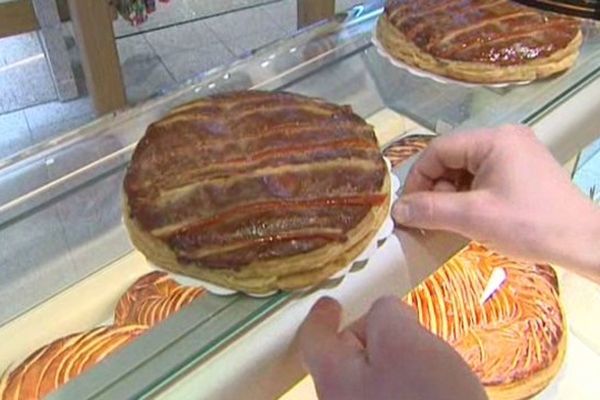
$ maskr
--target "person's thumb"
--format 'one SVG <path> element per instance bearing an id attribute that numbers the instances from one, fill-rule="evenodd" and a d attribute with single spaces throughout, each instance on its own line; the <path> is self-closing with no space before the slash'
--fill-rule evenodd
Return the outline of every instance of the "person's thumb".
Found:
<path id="1" fill-rule="evenodd" d="M 342 306 L 335 300 L 328 297 L 323 297 L 316 302 L 307 316 L 300 328 L 298 334 L 298 341 L 303 360 L 310 372 L 313 373 L 320 371 L 328 361 L 328 356 L 339 357 L 343 345 L 338 334 L 342 316 Z"/>
<path id="2" fill-rule="evenodd" d="M 339 330 L 342 314 L 342 306 L 332 298 L 323 297 L 312 308 L 299 330 L 297 337 L 303 362 L 313 377 L 319 398 L 338 399 L 347 398 L 346 393 L 353 385 L 355 366 L 364 361 L 362 350 L 359 345 L 351 345 L 342 339 Z"/>
<path id="3" fill-rule="evenodd" d="M 475 204 L 482 204 L 482 202 L 477 202 L 476 198 L 479 194 L 475 192 L 449 192 L 433 191 L 431 192 L 417 192 L 402 196 L 394 205 L 392 212 L 392 216 L 397 224 L 405 226 L 424 229 L 447 230 L 469 236 L 473 223 L 474 216 L 481 211 L 475 209 Z"/>

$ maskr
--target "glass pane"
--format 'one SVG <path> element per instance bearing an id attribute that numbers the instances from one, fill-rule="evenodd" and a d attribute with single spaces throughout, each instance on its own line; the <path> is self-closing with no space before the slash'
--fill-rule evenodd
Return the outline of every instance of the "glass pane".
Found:
<path id="1" fill-rule="evenodd" d="M 137 26 L 133 26 L 132 24 L 121 17 L 114 23 L 115 33 L 115 37 L 120 38 L 145 33 L 200 20 L 240 10 L 254 8 L 262 5 L 280 2 L 281 0 L 226 0 L 222 1 L 218 0 L 205 1 L 185 0 L 174 0 L 168 3 L 156 2 L 157 9 L 149 15 L 147 21 Z"/>

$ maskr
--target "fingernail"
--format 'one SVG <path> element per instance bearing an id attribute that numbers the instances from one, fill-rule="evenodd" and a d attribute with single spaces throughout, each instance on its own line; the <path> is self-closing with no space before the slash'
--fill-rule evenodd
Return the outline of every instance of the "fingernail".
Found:
<path id="1" fill-rule="evenodd" d="M 394 205 L 392 212 L 392 216 L 396 223 L 401 224 L 408 222 L 410 217 L 409 212 L 410 212 L 408 204 L 402 200 L 398 200 Z"/>
<path id="2" fill-rule="evenodd" d="M 312 311 L 320 312 L 327 311 L 337 306 L 337 301 L 331 297 L 325 296 L 326 297 L 322 297 L 312 306 Z"/>

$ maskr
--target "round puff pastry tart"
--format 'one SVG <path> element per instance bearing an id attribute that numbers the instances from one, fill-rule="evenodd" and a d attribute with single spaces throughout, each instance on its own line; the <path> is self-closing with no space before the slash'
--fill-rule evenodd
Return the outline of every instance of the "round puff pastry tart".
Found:
<path id="1" fill-rule="evenodd" d="M 495 253 L 478 244 L 472 243 L 405 297 L 404 301 L 416 309 L 420 323 L 453 346 L 480 379 L 491 399 L 514 400 L 527 399 L 545 388 L 558 372 L 565 355 L 567 331 L 559 296 L 557 277 L 551 266 L 517 263 Z M 505 280 L 499 281 L 489 297 L 483 294 L 494 270 L 501 270 Z"/>
<path id="2" fill-rule="evenodd" d="M 582 41 L 582 35 L 579 22 L 573 18 L 541 11 L 506 0 L 387 0 L 384 12 L 378 22 L 376 34 L 378 40 L 391 56 L 407 64 L 435 74 L 473 83 L 501 83 L 529 81 L 546 77 L 564 71 L 572 66 L 577 58 Z"/>
<path id="3" fill-rule="evenodd" d="M 139 278 L 121 297 L 115 309 L 114 318 L 115 325 L 143 325 L 152 327 L 176 313 L 194 300 L 206 294 L 204 288 L 181 285 L 169 277 L 166 272 L 154 271 Z"/>
<path id="4" fill-rule="evenodd" d="M 124 182 L 125 200 L 125 222 L 134 245 L 154 264 L 165 269 L 228 288 L 257 294 L 308 287 L 318 283 L 345 267 L 367 247 L 389 212 L 390 178 L 372 127 L 346 107 L 294 94 L 248 91 L 223 94 L 199 100 L 175 109 L 166 117 L 150 126 L 136 148 Z"/>
<path id="5" fill-rule="evenodd" d="M 401 164 L 412 156 L 423 151 L 436 136 L 427 134 L 411 134 L 396 140 L 386 146 L 383 151 L 384 156 L 390 161 L 392 168 Z"/>
<path id="6" fill-rule="evenodd" d="M 33 353 L 19 365 L 11 371 L 7 371 L 0 381 L 0 400 L 41 400 L 60 387 L 102 361 L 106 357 L 122 348 L 145 332 L 147 327 L 137 325 L 129 325 L 120 327 L 110 326 L 105 326 L 93 329 L 89 331 L 75 334 L 58 339 Z"/>

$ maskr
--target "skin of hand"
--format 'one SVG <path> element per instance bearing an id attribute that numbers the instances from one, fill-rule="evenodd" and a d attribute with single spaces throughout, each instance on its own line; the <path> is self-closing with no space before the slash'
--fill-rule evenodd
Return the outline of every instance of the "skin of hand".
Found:
<path id="1" fill-rule="evenodd" d="M 403 194 L 394 206 L 392 213 L 397 224 L 424 229 L 448 230 L 479 241 L 495 250 L 514 258 L 536 262 L 551 262 L 572 269 L 600 283 L 600 210 L 572 184 L 568 175 L 530 129 L 522 126 L 504 126 L 496 129 L 484 129 L 473 132 L 440 137 L 432 142 L 416 162 L 407 178 Z"/>
<path id="2" fill-rule="evenodd" d="M 348 328 L 340 331 L 342 308 L 338 302 L 330 298 L 322 298 L 313 307 L 300 329 L 298 335 L 298 341 L 303 361 L 313 377 L 319 399 L 324 400 L 388 400 L 440 400 L 474 400 L 487 399 L 484 389 L 463 359 L 446 343 L 425 329 L 418 323 L 414 311 L 395 297 L 385 297 L 375 302 L 368 313 Z"/>

